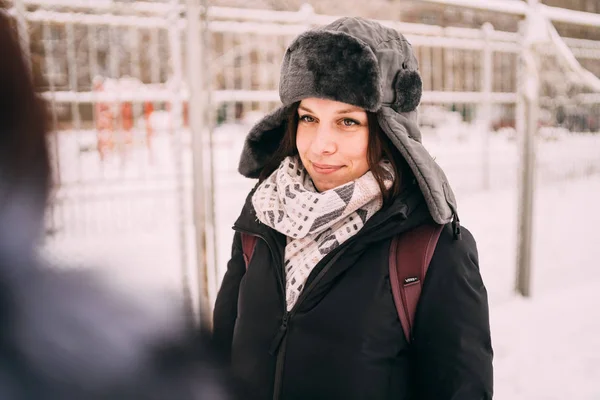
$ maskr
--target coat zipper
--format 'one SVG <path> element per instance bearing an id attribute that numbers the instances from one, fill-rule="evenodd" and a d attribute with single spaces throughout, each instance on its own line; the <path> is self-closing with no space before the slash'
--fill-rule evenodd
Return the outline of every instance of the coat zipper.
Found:
<path id="1" fill-rule="evenodd" d="M 285 357 L 287 337 L 287 328 L 289 319 L 291 315 L 291 312 L 285 312 L 279 331 L 272 342 L 271 347 L 269 352 L 272 356 L 276 356 L 276 365 L 273 392 L 273 400 L 279 400 L 281 395 L 281 390 L 283 374 L 283 368 Z"/>
<path id="2" fill-rule="evenodd" d="M 293 308 L 288 312 L 285 313 L 279 330 L 271 343 L 270 352 L 271 355 L 277 355 L 273 395 L 273 400 L 279 400 L 281 395 L 283 372 L 287 340 L 287 333 L 290 320 L 293 316 L 301 303 L 308 295 L 316 285 L 330 269 L 344 252 L 347 246 L 341 249 L 330 259 L 311 283 L 301 294 Z M 285 304 L 286 310 L 287 308 L 287 304 Z"/>
<path id="3" fill-rule="evenodd" d="M 338 248 L 338 251 L 328 260 L 323 268 L 307 288 L 304 289 L 291 311 L 287 311 L 285 284 L 285 278 L 283 275 L 283 268 L 278 280 L 283 294 L 283 307 L 284 313 L 281 324 L 271 343 L 269 350 L 269 354 L 277 357 L 276 364 L 273 393 L 273 400 L 279 400 L 281 395 L 283 372 L 283 366 L 285 358 L 287 333 L 290 321 L 298 307 L 345 251 L 355 238 L 353 237 Z M 240 232 L 258 237 L 266 243 L 272 255 L 274 253 L 273 248 L 263 235 L 243 230 L 234 227 L 234 229 Z"/>

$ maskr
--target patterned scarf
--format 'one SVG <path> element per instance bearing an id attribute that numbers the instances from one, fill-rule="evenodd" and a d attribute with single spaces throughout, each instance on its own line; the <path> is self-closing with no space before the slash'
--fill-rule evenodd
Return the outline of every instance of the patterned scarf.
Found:
<path id="1" fill-rule="evenodd" d="M 287 157 L 273 174 L 260 184 L 253 196 L 252 200 L 258 219 L 263 223 L 287 236 L 287 244 L 285 250 L 286 301 L 288 311 L 292 309 L 298 298 L 311 271 L 323 257 L 356 234 L 364 225 L 382 206 L 382 197 L 380 188 L 371 170 L 356 180 L 323 192 L 318 192 L 298 157 Z M 382 161 L 382 165 L 388 173 L 383 182 L 387 188 L 391 187 L 394 178 L 389 161 Z"/>

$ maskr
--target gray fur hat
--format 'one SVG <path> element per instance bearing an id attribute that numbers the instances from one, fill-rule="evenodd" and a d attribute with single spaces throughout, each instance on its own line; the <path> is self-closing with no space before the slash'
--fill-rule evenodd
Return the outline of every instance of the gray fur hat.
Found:
<path id="1" fill-rule="evenodd" d="M 380 125 L 412 169 L 427 202 L 431 215 L 436 222 L 442 224 L 450 222 L 456 214 L 456 200 L 444 173 L 421 143 L 421 135 L 417 122 L 417 107 L 421 101 L 422 83 L 418 70 L 418 63 L 410 44 L 403 35 L 372 20 L 344 17 L 326 26 L 313 29 L 299 35 L 290 45 L 285 54 L 281 70 L 279 93 L 283 106 L 266 116 L 253 127 L 247 136 L 239 166 L 239 173 L 250 178 L 257 178 L 265 165 L 277 149 L 285 132 L 286 117 L 289 107 L 302 99 L 312 97 L 329 99 L 354 105 L 376 113 Z"/>

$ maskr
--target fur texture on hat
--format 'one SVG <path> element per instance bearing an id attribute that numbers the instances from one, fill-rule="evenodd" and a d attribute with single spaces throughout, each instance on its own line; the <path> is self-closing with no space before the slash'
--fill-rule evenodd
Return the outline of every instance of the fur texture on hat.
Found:
<path id="1" fill-rule="evenodd" d="M 309 97 L 316 97 L 329 99 L 351 104 L 375 112 L 381 105 L 382 92 L 380 82 L 380 74 L 377 59 L 372 50 L 361 40 L 342 32 L 316 31 L 307 32 L 297 38 L 287 50 L 282 67 L 282 78 L 280 82 L 280 96 L 284 104 L 288 105 Z"/>
<path id="2" fill-rule="evenodd" d="M 415 110 L 419 104 L 422 93 L 422 81 L 417 71 L 402 69 L 398 71 L 394 81 L 393 87 L 395 91 L 395 98 L 392 107 L 396 112 L 406 113 Z"/>
<path id="3" fill-rule="evenodd" d="M 307 31 L 294 40 L 286 52 L 282 65 L 280 81 L 280 96 L 283 106 L 265 117 L 253 127 L 247 136 L 239 166 L 239 173 L 250 178 L 257 178 L 278 147 L 285 132 L 287 114 L 291 106 L 302 99 L 314 97 L 333 100 L 354 105 L 377 114 L 380 126 L 408 163 L 416 177 L 433 219 L 441 225 L 452 221 L 456 214 L 456 200 L 444 173 L 421 143 L 421 135 L 417 122 L 417 110 L 422 94 L 422 83 L 418 70 L 418 63 L 410 44 L 400 33 L 375 21 L 359 18 L 341 18 L 327 26 Z"/>

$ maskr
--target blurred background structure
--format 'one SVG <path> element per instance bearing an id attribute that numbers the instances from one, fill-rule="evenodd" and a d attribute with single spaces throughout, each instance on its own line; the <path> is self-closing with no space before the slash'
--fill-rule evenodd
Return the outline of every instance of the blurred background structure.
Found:
<path id="1" fill-rule="evenodd" d="M 324 25 L 342 15 L 376 18 L 402 32 L 416 49 L 425 90 L 420 112 L 424 143 L 444 169 L 457 193 L 461 218 L 478 239 L 481 267 L 491 300 L 499 399 L 600 399 L 600 377 L 600 341 L 588 335 L 600 328 L 600 313 L 587 307 L 600 300 L 600 279 L 598 238 L 600 189 L 600 0 L 373 0 L 366 2 L 347 0 L 11 0 L 6 5 L 31 56 L 31 69 L 36 85 L 50 102 L 55 191 L 48 217 L 47 253 L 54 257 L 67 257 L 75 263 L 93 260 L 108 265 L 133 287 L 152 285 L 181 291 L 196 312 L 201 298 L 210 309 L 229 256 L 234 222 L 253 183 L 235 172 L 245 133 L 259 118 L 277 106 L 279 67 L 286 47 L 296 35 L 313 26 Z M 515 288 L 532 298 L 526 301 L 515 296 Z"/>

